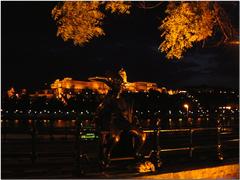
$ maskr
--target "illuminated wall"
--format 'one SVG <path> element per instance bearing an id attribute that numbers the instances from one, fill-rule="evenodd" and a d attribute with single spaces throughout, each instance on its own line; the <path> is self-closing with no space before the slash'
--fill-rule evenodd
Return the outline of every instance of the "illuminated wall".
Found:
<path id="1" fill-rule="evenodd" d="M 60 81 L 58 78 L 52 85 L 51 83 L 51 89 L 56 90 L 61 92 L 59 92 L 60 94 L 63 89 L 71 89 L 75 91 L 76 92 L 80 92 L 84 89 L 90 89 L 101 94 L 106 94 L 108 92 L 109 88 L 107 85 L 102 82 L 93 81 L 80 81 L 72 80 L 72 78 L 64 78 L 64 79 Z"/>
<path id="2" fill-rule="evenodd" d="M 158 90 L 157 84 L 156 83 L 144 82 L 127 82 L 125 85 L 125 89 L 128 91 L 136 92 L 143 91 L 149 91 L 151 89 Z"/>
<path id="3" fill-rule="evenodd" d="M 80 92 L 84 89 L 90 89 L 101 94 L 105 94 L 108 92 L 109 88 L 105 83 L 96 81 L 82 81 L 72 80 L 72 78 L 65 78 L 62 80 L 57 79 L 52 85 L 51 83 L 51 89 L 53 89 L 58 96 L 61 97 L 61 92 L 62 94 L 65 89 L 70 89 L 75 91 L 76 92 Z M 125 73 L 123 72 L 121 72 L 125 80 L 124 83 L 124 88 L 122 88 L 126 91 L 135 92 L 146 92 L 150 90 L 155 90 L 161 92 L 159 93 L 163 93 L 164 92 L 169 94 L 170 95 L 175 94 L 176 92 L 171 90 L 167 91 L 166 88 L 162 87 L 163 88 L 158 88 L 156 83 L 146 82 L 127 82 L 127 78 Z"/>

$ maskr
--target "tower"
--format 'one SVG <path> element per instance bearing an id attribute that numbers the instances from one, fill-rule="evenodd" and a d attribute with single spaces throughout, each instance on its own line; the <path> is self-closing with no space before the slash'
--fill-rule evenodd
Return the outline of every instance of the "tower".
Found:
<path id="1" fill-rule="evenodd" d="M 127 83 L 127 76 L 126 72 L 122 67 L 119 71 L 119 74 L 122 78 L 124 83 Z"/>

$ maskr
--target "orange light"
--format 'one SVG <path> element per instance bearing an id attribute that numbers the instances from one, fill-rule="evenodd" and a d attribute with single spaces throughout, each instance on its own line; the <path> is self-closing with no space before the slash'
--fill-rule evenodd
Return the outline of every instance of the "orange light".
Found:
<path id="1" fill-rule="evenodd" d="M 118 136 L 116 136 L 115 139 L 116 142 L 119 142 L 120 141 L 120 137 Z"/>
<path id="2" fill-rule="evenodd" d="M 145 142 L 146 138 L 146 133 L 144 133 L 142 137 L 142 141 Z"/>
<path id="3" fill-rule="evenodd" d="M 231 106 L 226 106 L 225 108 L 230 110 L 231 108 Z"/>
<path id="4" fill-rule="evenodd" d="M 189 107 L 189 105 L 188 104 L 184 104 L 184 108 L 188 109 Z"/>

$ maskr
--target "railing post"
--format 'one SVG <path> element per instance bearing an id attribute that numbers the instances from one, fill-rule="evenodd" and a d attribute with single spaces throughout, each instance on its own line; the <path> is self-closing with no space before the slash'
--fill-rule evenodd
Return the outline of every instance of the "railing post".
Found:
<path id="1" fill-rule="evenodd" d="M 2 132 L 3 138 L 3 142 L 7 143 L 6 142 L 7 132 L 7 120 L 3 119 L 2 122 L 1 127 L 2 125 L 3 131 Z"/>
<path id="2" fill-rule="evenodd" d="M 193 153 L 193 134 L 194 130 L 192 128 L 192 120 L 191 118 L 190 125 L 190 130 L 189 128 L 190 136 L 190 140 L 189 151 L 189 155 L 192 159 Z"/>
<path id="3" fill-rule="evenodd" d="M 65 140 L 67 140 L 67 134 L 68 136 L 67 127 L 68 121 L 67 123 L 68 119 L 65 119 L 65 123 L 63 124 L 65 124 L 64 131 L 65 136 Z"/>
<path id="4" fill-rule="evenodd" d="M 218 119 L 217 122 L 217 157 L 219 160 L 223 160 L 224 158 L 222 150 L 221 137 L 222 124 L 220 119 Z"/>
<path id="5" fill-rule="evenodd" d="M 81 124 L 81 120 L 80 115 L 77 115 L 76 120 L 76 125 L 75 140 L 75 168 L 74 172 L 76 176 L 78 176 L 83 175 L 84 171 L 83 173 L 83 169 L 80 164 L 80 161 L 82 157 L 81 158 L 80 148 L 80 144 L 79 146 L 80 140 L 80 136 Z"/>
<path id="6" fill-rule="evenodd" d="M 156 163 L 156 167 L 159 168 L 161 167 L 162 163 L 160 155 L 161 154 L 160 139 L 160 135 L 161 125 L 161 121 L 159 118 L 156 124 L 157 129 L 156 132 L 156 142 L 155 153 Z"/>
<path id="7" fill-rule="evenodd" d="M 49 129 L 50 140 L 53 141 L 54 139 L 53 135 L 54 125 L 54 119 L 52 119 L 54 118 L 50 119 L 50 131 Z"/>
<path id="8" fill-rule="evenodd" d="M 193 133 L 194 129 L 193 131 L 191 127 L 190 129 L 190 156 L 192 159 L 193 153 Z"/>
<path id="9" fill-rule="evenodd" d="M 36 149 L 36 144 L 37 136 L 36 121 L 38 120 L 33 119 L 32 122 L 31 134 L 32 138 L 32 152 L 31 157 L 32 163 L 36 163 L 35 162 L 37 158 Z"/>

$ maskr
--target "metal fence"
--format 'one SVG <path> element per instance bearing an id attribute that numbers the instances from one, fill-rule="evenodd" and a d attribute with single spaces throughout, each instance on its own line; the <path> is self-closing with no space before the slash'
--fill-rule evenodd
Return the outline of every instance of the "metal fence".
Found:
<path id="1" fill-rule="evenodd" d="M 20 117 L 2 116 L 1 124 L 2 132 L 2 143 L 3 147 L 8 145 L 11 134 L 17 137 L 24 134 L 30 135 L 29 143 L 31 147 L 30 153 L 26 153 L 33 164 L 37 163 L 40 158 L 38 151 L 38 138 L 42 135 L 48 136 L 50 140 L 49 144 L 54 140 L 54 136 L 58 135 L 66 139 L 70 136 L 72 140 L 71 143 L 74 143 L 74 147 L 72 151 L 74 155 L 74 161 L 76 172 L 80 172 L 82 158 L 88 158 L 88 154 L 81 151 L 83 141 L 97 140 L 98 136 L 94 126 L 88 128 L 83 123 L 83 119 L 87 117 L 82 115 L 78 115 L 61 121 L 68 122 L 69 126 L 63 126 L 59 128 L 54 127 L 54 124 L 59 121 L 58 118 L 53 118 L 49 120 L 44 119 L 47 117 L 38 116 L 30 117 L 26 116 Z M 224 159 L 223 145 L 227 142 L 234 142 L 238 145 L 233 147 L 238 148 L 239 136 L 238 131 L 238 127 L 228 126 L 230 127 L 223 126 L 223 122 L 221 120 L 217 120 L 216 126 L 208 128 L 195 128 L 191 126 L 187 128 L 175 129 L 161 129 L 160 123 L 156 124 L 155 128 L 147 129 L 143 129 L 144 132 L 148 134 L 152 138 L 150 152 L 145 155 L 145 158 L 155 157 L 159 168 L 161 165 L 161 154 L 167 152 L 184 151 L 188 152 L 190 158 L 192 158 L 194 151 L 201 149 L 214 149 L 216 153 L 216 157 L 220 160 Z M 184 147 L 173 147 L 161 146 L 161 141 L 169 141 L 165 136 L 171 137 L 179 133 L 188 143 Z M 196 141 L 198 141 L 200 136 L 197 135 L 200 131 L 203 136 L 204 133 L 205 140 L 209 138 L 211 133 L 211 137 L 216 140 L 212 144 L 196 145 Z M 10 153 L 3 150 L 3 158 L 7 157 L 10 158 L 16 158 L 16 155 Z M 123 158 L 112 158 L 112 160 L 121 160 L 130 159 L 133 157 L 127 157 Z M 44 129 L 40 122 L 45 122 L 49 124 Z M 18 157 L 23 156 L 24 152 L 18 153 Z M 228 138 L 224 137 L 228 134 Z M 194 139 L 196 135 L 198 138 Z M 88 136 L 90 132 L 90 138 Z"/>

